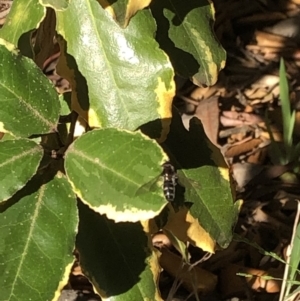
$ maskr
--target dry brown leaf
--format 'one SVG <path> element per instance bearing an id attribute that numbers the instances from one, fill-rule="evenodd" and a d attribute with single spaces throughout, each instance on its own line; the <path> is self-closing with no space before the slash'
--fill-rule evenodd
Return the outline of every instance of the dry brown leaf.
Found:
<path id="1" fill-rule="evenodd" d="M 231 135 L 229 144 L 230 143 L 232 144 L 231 147 L 235 145 L 240 145 L 245 143 L 253 139 L 253 137 L 245 134 L 247 133 L 243 131 L 239 131 L 241 132 L 236 132 Z M 237 127 L 233 129 L 238 129 L 241 127 Z"/>
<path id="2" fill-rule="evenodd" d="M 256 31 L 254 35 L 256 39 L 257 43 L 258 46 L 263 47 L 282 48 L 289 48 L 287 47 L 297 48 L 297 46 L 295 42 L 290 38 L 261 31 Z"/>
<path id="3" fill-rule="evenodd" d="M 207 99 L 212 97 L 215 96 L 224 95 L 225 93 L 225 89 L 223 85 L 219 83 L 209 87 L 198 87 L 193 90 L 190 95 L 190 98 L 197 100 Z"/>
<path id="4" fill-rule="evenodd" d="M 251 139 L 251 140 L 239 145 L 236 145 L 228 149 L 225 154 L 226 157 L 233 157 L 241 155 L 253 150 L 255 148 L 259 146 L 259 144 L 263 141 L 260 139 Z"/>
<path id="5" fill-rule="evenodd" d="M 239 162 L 232 165 L 232 171 L 235 179 L 239 187 L 241 188 L 245 186 L 256 176 L 262 171 L 263 167 L 259 165 L 247 163 L 241 163 Z"/>
<path id="6" fill-rule="evenodd" d="M 220 130 L 219 135 L 220 138 L 223 138 L 231 136 L 232 140 L 234 140 L 233 137 L 233 136 L 237 134 L 237 135 L 242 134 L 245 138 L 246 133 L 252 131 L 253 129 L 248 125 L 244 125 L 242 126 L 229 128 L 229 129 Z"/>
<path id="7" fill-rule="evenodd" d="M 0 1 L 0 26 L 1 26 L 5 23 L 6 17 L 8 14 L 11 8 L 13 1 L 6 1 L 2 3 Z"/>
<path id="8" fill-rule="evenodd" d="M 267 148 L 260 148 L 257 150 L 252 154 L 248 156 L 247 161 L 248 163 L 257 164 L 263 164 L 265 161 L 265 157 L 266 159 L 267 153 L 268 153 Z"/>
<path id="9" fill-rule="evenodd" d="M 213 144 L 218 145 L 217 138 L 218 140 L 219 118 L 219 108 L 218 97 L 210 97 L 212 98 L 201 100 L 195 112 L 195 116 L 199 118 L 203 124 L 204 130 L 207 136 Z"/>
<path id="10" fill-rule="evenodd" d="M 221 122 L 222 126 L 227 127 L 236 127 L 244 125 L 242 124 L 244 123 L 240 120 L 237 120 L 232 118 L 228 118 L 224 116 L 221 116 L 220 119 L 220 124 Z"/>
<path id="11" fill-rule="evenodd" d="M 260 100 L 255 102 L 266 102 L 272 100 L 273 100 L 275 94 L 276 97 L 279 93 L 279 78 L 278 76 L 270 75 L 265 75 L 254 83 L 252 84 L 250 88 L 244 90 L 243 92 L 247 99 L 252 100 Z M 254 104 L 252 101 L 252 105 Z"/>
<path id="12" fill-rule="evenodd" d="M 259 123 L 263 121 L 263 120 L 259 115 L 246 113 L 245 112 L 225 111 L 223 111 L 222 114 L 221 118 L 221 122 L 223 126 L 229 126 L 244 125 L 246 124 L 251 125 Z M 230 122 L 231 119 L 231 124 Z"/>

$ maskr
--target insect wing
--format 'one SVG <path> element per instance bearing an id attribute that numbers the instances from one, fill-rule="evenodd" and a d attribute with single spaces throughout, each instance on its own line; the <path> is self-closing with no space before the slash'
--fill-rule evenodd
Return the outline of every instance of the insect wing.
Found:
<path id="1" fill-rule="evenodd" d="M 157 191 L 158 189 L 162 189 L 162 179 L 161 175 L 158 175 L 158 176 L 152 179 L 140 187 L 136 192 L 135 196 L 138 196 L 142 194 Z"/>
<path id="2" fill-rule="evenodd" d="M 187 188 L 192 186 L 193 187 L 196 189 L 200 189 L 201 188 L 201 184 L 197 181 L 188 177 L 185 173 L 180 170 L 179 170 L 177 174 L 177 180 L 178 184 L 182 186 Z"/>
<path id="3" fill-rule="evenodd" d="M 192 189 L 198 191 L 202 189 L 201 184 L 197 181 L 186 176 L 182 171 L 178 171 L 178 178 L 177 180 L 179 185 L 183 186 L 186 190 Z"/>

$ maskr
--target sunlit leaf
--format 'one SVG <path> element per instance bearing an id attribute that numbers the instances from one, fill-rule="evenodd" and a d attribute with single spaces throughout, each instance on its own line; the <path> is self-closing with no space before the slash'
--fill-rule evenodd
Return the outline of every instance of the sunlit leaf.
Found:
<path id="1" fill-rule="evenodd" d="M 11 133 L 16 136 L 23 137 L 27 137 L 36 134 L 44 134 L 55 131 L 58 122 L 60 106 L 57 93 L 53 86 L 47 78 L 37 66 L 29 59 L 20 55 L 11 45 L 0 39 L 0 103 L 1 107 L 0 114 L 0 129 Z"/>
<path id="2" fill-rule="evenodd" d="M 160 147 L 152 140 L 138 132 L 133 133 L 114 129 L 101 129 L 89 132 L 78 138 L 69 148 L 66 154 L 65 168 L 68 178 L 72 184 L 77 195 L 94 210 L 102 214 L 106 214 L 111 219 L 118 221 L 136 221 L 149 219 L 157 215 L 162 209 L 166 203 L 161 184 L 158 182 L 151 191 L 143 186 L 153 179 L 159 179 L 162 169 L 161 165 L 167 158 Z"/>
<path id="3" fill-rule="evenodd" d="M 54 296 L 58 297 L 59 291 L 67 283 L 69 274 L 74 260 L 72 254 L 74 247 L 78 223 L 76 199 L 68 182 L 62 175 L 58 176 L 44 183 L 45 175 L 41 175 L 34 178 L 19 192 L 13 197 L 12 202 L 17 202 L 0 214 L 0 284 L 1 290 L 0 301 L 13 301 L 28 300 L 37 301 L 54 300 Z"/>
<path id="4" fill-rule="evenodd" d="M 9 140 L 0 142 L 0 175 L 1 181 L 0 198 L 0 202 L 4 201 L 10 197 L 16 192 L 23 187 L 26 183 L 35 173 L 37 169 L 43 154 L 42 148 L 34 142 L 26 139 L 22 139 L 18 140 Z"/>
<path id="5" fill-rule="evenodd" d="M 12 2 L 12 6 L 10 11 L 6 19 L 5 23 L 0 31 L 0 37 L 8 41 L 17 47 L 18 41 L 21 35 L 33 29 L 37 28 L 40 23 L 44 17 L 46 13 L 46 9 L 40 4 L 39 0 L 16 0 Z"/>
<path id="6" fill-rule="evenodd" d="M 81 75 L 81 80 L 85 90 L 73 88 L 73 93 L 81 93 L 77 100 L 82 110 L 86 110 L 86 118 L 92 127 L 114 127 L 133 130 L 150 121 L 158 119 L 171 117 L 171 104 L 175 91 L 175 87 L 173 79 L 174 73 L 168 58 L 153 38 L 156 29 L 155 22 L 149 10 L 140 11 L 132 18 L 127 28 L 123 29 L 118 26 L 110 14 L 102 8 L 96 0 L 87 1 L 73 0 L 66 11 L 57 13 L 57 30 L 67 42 L 67 51 L 75 60 Z M 77 106 L 73 103 L 73 107 Z"/>
<path id="7" fill-rule="evenodd" d="M 219 71 L 225 66 L 226 54 L 216 37 L 213 30 L 214 18 L 214 10 L 212 2 L 205 0 L 193 0 L 187 1 L 173 0 L 152 1 L 151 8 L 158 25 L 157 38 L 162 48 L 169 56 L 176 71 L 183 76 L 187 78 L 191 78 L 196 85 L 212 85 L 216 83 Z"/>

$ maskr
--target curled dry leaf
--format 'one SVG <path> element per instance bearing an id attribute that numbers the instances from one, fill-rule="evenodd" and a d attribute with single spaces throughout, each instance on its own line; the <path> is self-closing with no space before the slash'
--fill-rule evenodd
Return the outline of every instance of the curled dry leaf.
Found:
<path id="1" fill-rule="evenodd" d="M 222 122 L 226 121 L 226 123 L 224 124 L 222 123 L 223 126 L 232 126 L 248 124 L 253 125 L 253 124 L 257 124 L 263 121 L 263 120 L 259 115 L 246 113 L 242 112 L 228 111 L 224 111 L 223 114 L 223 116 L 221 116 L 221 122 L 224 121 Z M 232 124 L 232 125 L 229 124 L 229 120 L 231 120 Z"/>

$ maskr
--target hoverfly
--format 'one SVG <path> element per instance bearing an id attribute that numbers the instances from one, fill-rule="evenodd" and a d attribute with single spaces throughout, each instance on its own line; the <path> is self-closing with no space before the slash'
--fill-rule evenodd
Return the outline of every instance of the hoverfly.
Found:
<path id="1" fill-rule="evenodd" d="M 178 183 L 178 176 L 174 167 L 170 162 L 166 162 L 162 165 L 163 169 L 162 175 L 163 177 L 163 189 L 164 195 L 167 201 L 172 202 L 173 202 L 175 198 L 176 186 Z"/>
<path id="2" fill-rule="evenodd" d="M 175 200 L 176 195 L 177 185 L 181 187 L 184 191 L 185 185 L 182 184 L 188 181 L 182 181 L 185 180 L 180 177 L 180 179 L 175 168 L 169 161 L 168 161 L 161 165 L 163 170 L 162 170 L 161 174 L 147 183 L 140 187 L 137 193 L 139 194 L 143 191 L 150 191 L 155 189 L 155 184 L 160 180 L 158 179 L 162 179 L 162 187 L 165 198 L 167 201 L 172 202 Z M 191 180 L 190 180 L 187 182 L 195 182 Z"/>

